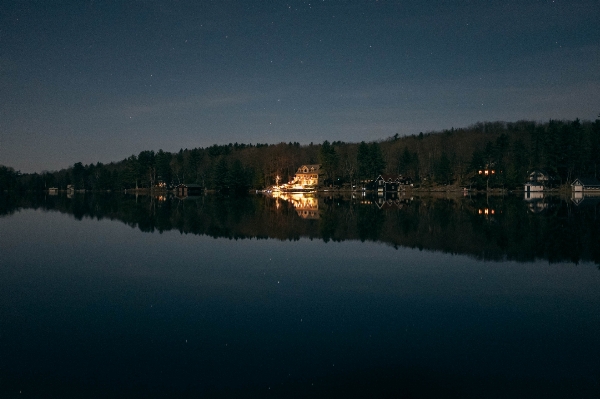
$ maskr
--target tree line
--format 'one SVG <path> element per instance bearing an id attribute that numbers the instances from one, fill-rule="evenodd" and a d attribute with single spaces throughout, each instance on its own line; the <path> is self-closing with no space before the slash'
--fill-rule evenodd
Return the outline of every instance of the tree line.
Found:
<path id="1" fill-rule="evenodd" d="M 556 185 L 568 184 L 577 177 L 596 177 L 600 163 L 600 118 L 593 121 L 567 120 L 500 122 L 481 122 L 465 128 L 453 128 L 441 131 L 401 136 L 397 134 L 386 139 L 374 142 L 349 143 L 340 141 L 303 145 L 296 142 L 272 144 L 239 144 L 215 145 L 204 148 L 184 149 L 174 152 L 146 150 L 117 162 L 89 164 L 78 163 L 59 171 L 25 174 L 6 166 L 0 166 L 0 190 L 36 191 L 54 187 L 65 189 L 69 184 L 79 190 L 101 191 L 156 187 L 160 183 L 170 187 L 180 183 L 194 183 L 213 190 L 236 192 L 266 188 L 276 183 L 278 176 L 281 183 L 291 180 L 298 167 L 304 164 L 322 164 L 323 184 L 329 186 L 352 186 L 358 182 L 375 178 L 380 173 L 408 176 L 419 186 L 454 185 L 481 188 L 489 187 L 516 188 L 524 183 L 529 172 L 535 169 L 546 171 L 553 177 Z M 495 170 L 492 177 L 477 173 L 483 169 Z"/>

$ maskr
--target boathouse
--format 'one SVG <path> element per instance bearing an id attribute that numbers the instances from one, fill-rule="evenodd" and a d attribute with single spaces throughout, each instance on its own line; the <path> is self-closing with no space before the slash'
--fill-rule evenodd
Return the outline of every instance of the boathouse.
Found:
<path id="1" fill-rule="evenodd" d="M 383 174 L 385 175 L 379 175 L 374 181 L 374 188 L 378 193 L 389 192 L 396 192 L 399 190 L 400 182 L 402 178 L 401 176 L 391 175 Z"/>

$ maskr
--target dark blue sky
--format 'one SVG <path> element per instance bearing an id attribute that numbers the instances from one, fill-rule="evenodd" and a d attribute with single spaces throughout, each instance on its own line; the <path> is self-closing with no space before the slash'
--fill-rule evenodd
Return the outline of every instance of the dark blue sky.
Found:
<path id="1" fill-rule="evenodd" d="M 3 1 L 0 8 L 0 163 L 25 172 L 60 169 L 79 161 L 84 163 L 117 161 L 146 149 L 169 151 L 231 142 L 258 143 L 379 140 L 397 133 L 404 135 L 497 120 L 595 119 L 600 111 L 600 5 L 597 0 L 457 1 L 175 1 L 157 0 L 119 1 Z"/>

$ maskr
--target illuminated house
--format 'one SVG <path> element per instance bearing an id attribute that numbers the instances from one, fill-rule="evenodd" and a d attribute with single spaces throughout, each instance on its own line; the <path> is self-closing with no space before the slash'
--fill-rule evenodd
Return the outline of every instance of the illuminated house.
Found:
<path id="1" fill-rule="evenodd" d="M 322 173 L 318 164 L 314 164 L 312 165 L 303 165 L 299 167 L 292 181 L 280 187 L 282 191 L 293 192 L 302 192 L 315 191 L 319 183 L 319 174 Z"/>

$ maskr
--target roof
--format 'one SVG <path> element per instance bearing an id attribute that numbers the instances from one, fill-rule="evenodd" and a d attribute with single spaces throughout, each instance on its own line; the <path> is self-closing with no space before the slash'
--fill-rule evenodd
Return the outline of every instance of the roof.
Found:
<path id="1" fill-rule="evenodd" d="M 537 169 L 535 169 L 529 173 L 529 181 L 534 181 L 532 182 L 539 181 L 543 182 L 546 181 L 553 180 L 553 177 L 547 172 L 543 170 Z"/>
<path id="2" fill-rule="evenodd" d="M 544 170 L 540 169 L 534 169 L 528 174 L 530 175 L 534 174 L 538 174 L 549 175 L 549 173 Z"/>
<path id="3" fill-rule="evenodd" d="M 389 182 L 398 182 L 403 177 L 400 175 L 384 174 L 380 174 L 375 180 L 379 180 L 380 176 L 384 181 Z"/>
<path id="4" fill-rule="evenodd" d="M 588 178 L 578 178 L 573 181 L 572 185 L 576 185 L 578 181 L 582 186 L 589 187 L 600 187 L 600 180 L 599 182 L 596 178 L 590 177 L 586 177 Z"/>
<path id="5" fill-rule="evenodd" d="M 318 164 L 310 164 L 308 165 L 301 165 L 298 169 L 297 173 L 312 173 L 316 172 L 320 169 L 320 165 Z M 304 172 L 305 167 L 306 168 L 309 170 L 306 172 Z"/>

